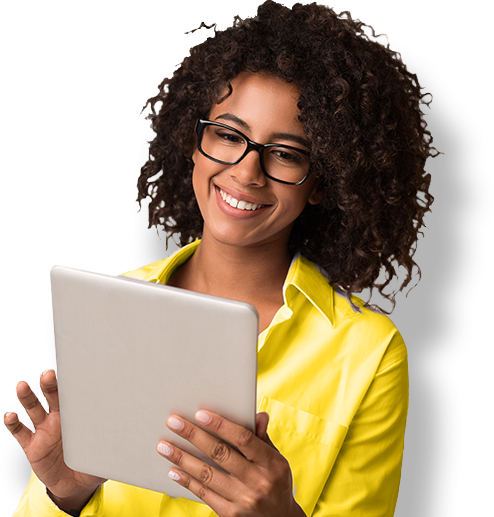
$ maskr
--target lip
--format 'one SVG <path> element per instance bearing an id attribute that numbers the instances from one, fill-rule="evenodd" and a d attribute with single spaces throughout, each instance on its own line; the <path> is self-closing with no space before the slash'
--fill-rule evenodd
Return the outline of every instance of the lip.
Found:
<path id="1" fill-rule="evenodd" d="M 248 219 L 256 217 L 265 212 L 271 205 L 265 205 L 255 210 L 245 210 L 234 208 L 223 200 L 220 193 L 220 187 L 216 185 L 214 187 L 217 204 L 222 212 L 237 219 Z M 254 198 L 237 193 L 231 189 L 225 189 L 221 188 L 221 190 L 238 200 L 254 204 L 264 204 Z"/>
<path id="2" fill-rule="evenodd" d="M 214 186 L 217 191 L 220 189 L 227 194 L 239 201 L 244 201 L 248 203 L 262 205 L 269 206 L 270 204 L 256 198 L 243 194 L 239 192 L 234 189 L 217 184 L 214 184 Z"/>

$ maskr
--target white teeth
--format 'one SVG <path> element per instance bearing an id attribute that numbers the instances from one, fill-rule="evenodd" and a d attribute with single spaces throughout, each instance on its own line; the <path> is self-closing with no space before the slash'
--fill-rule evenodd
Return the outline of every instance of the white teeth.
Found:
<path id="1" fill-rule="evenodd" d="M 221 197 L 226 203 L 235 208 L 242 210 L 251 210 L 253 211 L 265 205 L 260 204 L 256 204 L 248 202 L 242 200 L 240 201 L 234 198 L 230 195 L 219 189 Z"/>

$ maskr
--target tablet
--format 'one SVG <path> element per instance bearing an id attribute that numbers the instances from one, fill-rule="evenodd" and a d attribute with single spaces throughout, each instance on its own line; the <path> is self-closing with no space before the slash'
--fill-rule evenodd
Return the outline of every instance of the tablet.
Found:
<path id="1" fill-rule="evenodd" d="M 193 494 L 168 478 L 167 474 L 172 464 L 156 452 L 156 444 L 165 439 L 211 463 L 209 459 L 189 443 L 168 430 L 165 423 L 170 414 L 177 414 L 194 422 L 194 414 L 201 408 L 211 410 L 251 430 L 255 430 L 258 318 L 255 308 L 248 304 L 127 277 L 116 277 L 56 266 L 51 271 L 52 297 L 64 458 L 67 465 L 75 470 L 179 497 L 199 501 Z"/>

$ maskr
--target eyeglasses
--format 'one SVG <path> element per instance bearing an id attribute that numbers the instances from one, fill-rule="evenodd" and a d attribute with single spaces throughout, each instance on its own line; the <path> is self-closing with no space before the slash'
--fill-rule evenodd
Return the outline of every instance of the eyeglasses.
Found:
<path id="1" fill-rule="evenodd" d="M 254 150 L 258 152 L 262 171 L 268 178 L 281 183 L 292 185 L 299 185 L 305 182 L 310 174 L 310 152 L 294 147 L 277 143 L 264 145 L 252 141 L 239 131 L 229 126 L 216 122 L 204 120 L 198 120 L 196 128 L 198 150 L 210 160 L 223 164 L 232 165 L 238 164 L 250 151 Z"/>

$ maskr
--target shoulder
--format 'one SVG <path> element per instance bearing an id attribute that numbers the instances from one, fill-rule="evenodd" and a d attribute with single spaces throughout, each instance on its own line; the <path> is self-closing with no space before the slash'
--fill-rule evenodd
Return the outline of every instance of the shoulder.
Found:
<path id="1" fill-rule="evenodd" d="M 350 299 L 342 290 L 337 287 L 332 285 L 331 287 L 335 294 L 334 299 L 335 319 L 337 324 L 350 324 L 356 328 L 365 327 L 381 334 L 385 334 L 397 332 L 397 328 L 387 314 L 383 312 L 377 307 L 367 303 L 359 297 L 353 294 Z"/>
<path id="2" fill-rule="evenodd" d="M 160 260 L 146 265 L 134 270 L 131 270 L 121 274 L 124 276 L 136 278 L 146 280 L 153 280 L 157 273 L 161 273 L 166 267 L 169 262 L 171 257 L 167 257 Z"/>
<path id="3" fill-rule="evenodd" d="M 407 356 L 407 351 L 405 343 L 399 331 L 388 316 L 367 306 L 362 299 L 356 296 L 352 296 L 351 302 L 345 297 L 335 291 L 335 322 L 346 333 L 348 342 L 358 343 L 358 349 L 355 353 L 369 356 L 376 355 L 381 358 L 377 373 L 399 362 L 406 362 Z"/>
<path id="4" fill-rule="evenodd" d="M 160 260 L 130 271 L 123 273 L 122 276 L 126 276 L 154 282 L 166 284 L 176 269 L 189 259 L 195 252 L 200 244 L 199 239 L 179 249 L 170 256 Z"/>
<path id="5" fill-rule="evenodd" d="M 333 284 L 328 277 L 325 271 L 312 261 L 298 254 L 293 261 L 285 281 L 284 292 L 288 303 L 294 297 L 293 292 L 299 293 L 323 315 L 327 318 L 330 325 L 335 328 L 342 326 L 350 326 L 355 329 L 361 329 L 365 328 L 381 334 L 386 334 L 397 332 L 396 328 L 388 316 L 376 308 L 365 303 L 362 299 L 353 295 L 349 298 L 344 291 Z"/>
<path id="6" fill-rule="evenodd" d="M 368 357 L 375 360 L 379 357 L 383 360 L 378 369 L 384 368 L 395 362 L 406 359 L 407 354 L 406 347 L 401 335 L 396 327 L 388 316 L 366 305 L 359 297 L 353 296 L 349 299 L 344 292 L 329 281 L 325 271 L 309 260 L 299 255 L 293 263 L 287 279 L 287 285 L 292 286 L 290 291 L 286 290 L 287 302 L 295 289 L 298 293 L 297 298 L 302 294 L 306 304 L 310 305 L 318 311 L 312 311 L 313 318 L 320 319 L 317 314 L 324 316 L 323 320 L 327 322 L 325 334 L 328 344 L 333 349 L 340 348 L 339 352 L 343 357 L 351 358 L 351 362 L 366 361 Z"/>

